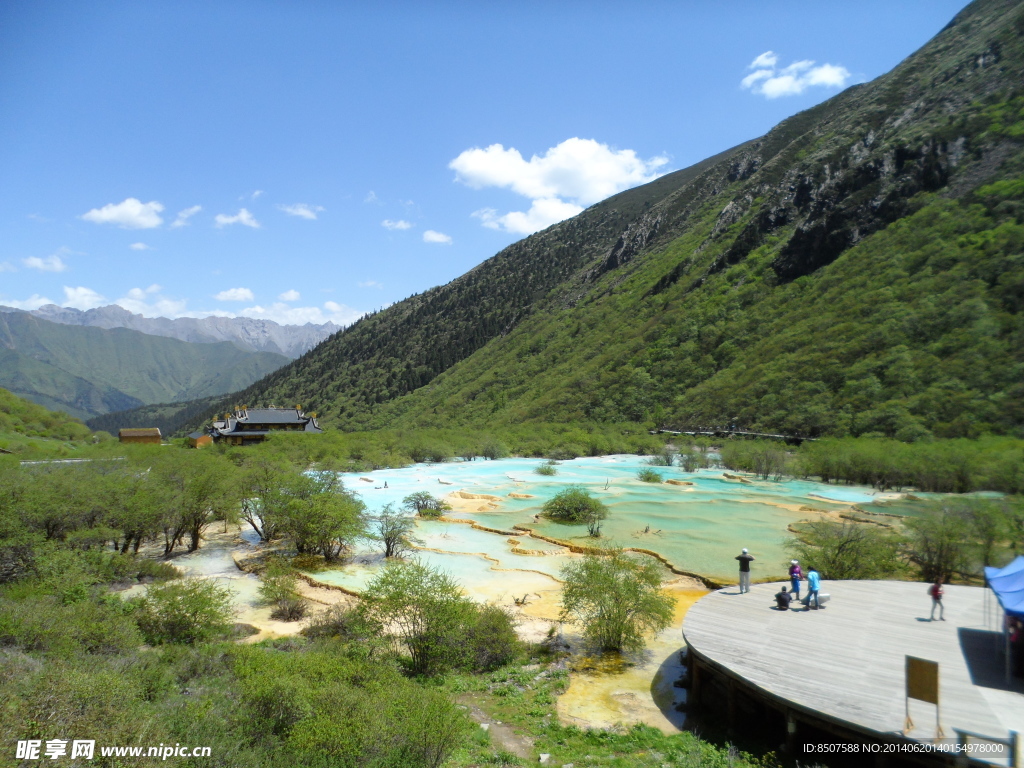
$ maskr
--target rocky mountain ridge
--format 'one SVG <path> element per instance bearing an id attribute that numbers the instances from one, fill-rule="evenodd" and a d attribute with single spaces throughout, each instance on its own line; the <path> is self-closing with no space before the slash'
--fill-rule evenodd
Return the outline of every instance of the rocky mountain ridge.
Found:
<path id="1" fill-rule="evenodd" d="M 151 335 L 167 337 L 194 343 L 210 343 L 230 341 L 244 350 L 280 354 L 293 359 L 308 351 L 342 327 L 331 322 L 322 324 L 282 325 L 270 320 L 244 317 L 169 318 L 161 317 L 151 318 L 131 312 L 118 305 L 110 305 L 85 311 L 51 304 L 27 312 L 37 317 L 53 322 L 69 325 L 96 327 L 105 329 L 124 328 Z M 0 306 L 0 312 L 23 311 Z"/>

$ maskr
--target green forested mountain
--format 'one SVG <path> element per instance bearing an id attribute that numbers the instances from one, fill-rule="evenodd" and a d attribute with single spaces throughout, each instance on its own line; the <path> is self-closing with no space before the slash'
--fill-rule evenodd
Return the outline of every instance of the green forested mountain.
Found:
<path id="1" fill-rule="evenodd" d="M 519 422 L 525 420 L 637 420 L 669 425 L 732 423 L 815 434 L 970 435 L 985 432 L 1020 433 L 1024 425 L 1024 335 L 1021 323 L 1024 271 L 1024 3 L 1012 0 L 978 0 L 956 17 L 939 35 L 889 73 L 788 119 L 759 139 L 596 205 L 579 215 L 511 246 L 452 283 L 410 298 L 353 325 L 294 362 L 210 409 L 211 415 L 233 402 L 301 402 L 328 423 L 347 428 Z"/>
<path id="2" fill-rule="evenodd" d="M 209 344 L 195 344 L 121 328 L 109 329 L 63 325 L 43 320 L 23 312 L 0 313 L 0 386 L 41 405 L 83 418 L 127 409 L 150 403 L 199 398 L 240 389 L 288 361 L 284 356 L 273 353 L 245 351 L 228 342 Z"/>

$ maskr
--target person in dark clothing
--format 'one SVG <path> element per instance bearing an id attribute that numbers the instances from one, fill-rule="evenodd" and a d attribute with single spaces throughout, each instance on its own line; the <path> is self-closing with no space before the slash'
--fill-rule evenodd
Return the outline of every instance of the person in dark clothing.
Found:
<path id="1" fill-rule="evenodd" d="M 942 598 L 944 593 L 942 586 L 942 577 L 939 577 L 929 589 L 929 594 L 932 599 L 932 606 L 931 610 L 930 621 L 935 621 L 934 613 L 937 606 L 940 612 L 939 620 L 944 621 L 944 607 L 942 602 Z"/>
<path id="2" fill-rule="evenodd" d="M 785 611 L 789 610 L 792 598 L 792 594 L 788 592 L 786 587 L 784 585 L 780 592 L 776 593 L 775 598 L 777 602 L 777 608 L 780 610 Z"/>
<path id="3" fill-rule="evenodd" d="M 734 559 L 739 560 L 740 593 L 750 592 L 750 564 L 755 558 L 750 555 L 747 548 L 743 548 L 741 554 Z"/>

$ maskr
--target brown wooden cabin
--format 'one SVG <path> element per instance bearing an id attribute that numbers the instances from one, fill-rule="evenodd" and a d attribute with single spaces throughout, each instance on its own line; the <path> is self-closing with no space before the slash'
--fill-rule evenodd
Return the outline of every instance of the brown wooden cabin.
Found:
<path id="1" fill-rule="evenodd" d="M 213 438 L 209 433 L 201 431 L 196 431 L 188 435 L 188 443 L 190 448 L 199 448 L 213 444 Z"/>
<path id="2" fill-rule="evenodd" d="M 160 444 L 162 441 L 162 436 L 159 428 L 121 428 L 118 433 L 120 443 L 133 443 Z"/>

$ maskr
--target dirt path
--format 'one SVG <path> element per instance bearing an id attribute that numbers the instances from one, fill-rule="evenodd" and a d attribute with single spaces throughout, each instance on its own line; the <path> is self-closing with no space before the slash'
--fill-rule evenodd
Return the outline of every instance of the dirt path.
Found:
<path id="1" fill-rule="evenodd" d="M 468 714 L 473 721 L 486 728 L 495 747 L 525 759 L 535 761 L 534 746 L 532 739 L 518 734 L 509 726 L 490 718 L 478 705 L 479 697 L 476 693 L 463 693 L 457 697 L 456 701 L 467 708 Z"/>

